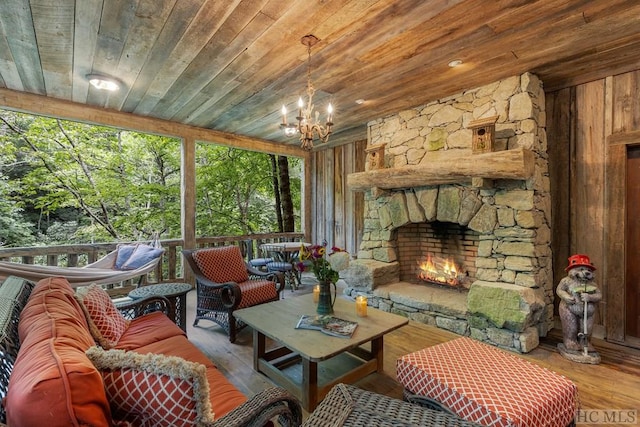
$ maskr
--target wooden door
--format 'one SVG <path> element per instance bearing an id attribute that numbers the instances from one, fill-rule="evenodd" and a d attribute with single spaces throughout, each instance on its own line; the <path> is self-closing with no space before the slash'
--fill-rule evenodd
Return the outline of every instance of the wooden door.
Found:
<path id="1" fill-rule="evenodd" d="M 625 287 L 625 341 L 631 341 L 640 340 L 640 261 L 640 216 L 640 146 L 628 147 L 627 157 L 626 190 L 626 245 L 625 252 L 626 256 Z"/>

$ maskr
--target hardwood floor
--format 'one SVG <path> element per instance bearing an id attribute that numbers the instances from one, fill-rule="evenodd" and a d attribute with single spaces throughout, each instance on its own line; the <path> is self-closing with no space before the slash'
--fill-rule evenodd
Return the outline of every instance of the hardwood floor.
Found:
<path id="1" fill-rule="evenodd" d="M 640 425 L 640 351 L 623 348 L 599 341 L 593 343 L 603 359 L 600 365 L 588 365 L 571 362 L 561 356 L 555 349 L 560 334 L 556 331 L 548 338 L 544 339 L 540 346 L 530 353 L 522 357 L 567 377 L 577 384 L 579 392 L 581 410 L 636 410 L 638 415 L 631 425 Z M 218 326 L 208 321 L 201 321 L 198 327 L 191 326 L 193 322 L 195 299 L 195 291 L 188 294 L 187 315 L 189 339 L 211 358 L 228 379 L 245 394 L 250 395 L 273 385 L 266 377 L 253 371 L 252 360 L 252 331 L 247 327 L 239 333 L 235 344 L 229 343 L 228 338 Z M 408 326 L 403 327 L 385 336 L 385 349 L 384 374 L 373 374 L 354 384 L 360 388 L 398 398 L 402 397 L 402 388 L 395 378 L 395 360 L 402 355 L 458 337 L 459 336 L 444 330 L 411 321 Z M 292 298 L 310 291 L 312 287 L 308 285 L 295 292 L 288 289 L 284 291 L 285 298 Z M 599 425 L 579 420 L 579 426 Z"/>

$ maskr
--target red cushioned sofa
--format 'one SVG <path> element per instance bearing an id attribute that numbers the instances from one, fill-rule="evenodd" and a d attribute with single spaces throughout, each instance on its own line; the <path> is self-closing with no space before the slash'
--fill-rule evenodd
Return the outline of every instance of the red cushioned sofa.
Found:
<path id="1" fill-rule="evenodd" d="M 93 321 L 86 316 L 87 311 L 66 279 L 58 277 L 40 280 L 37 285 L 21 278 L 7 277 L 0 287 L 0 350 L 3 362 L 0 371 L 1 420 L 11 426 L 48 426 L 201 425 L 239 426 L 267 424 L 274 420 L 284 425 L 300 425 L 301 411 L 298 402 L 282 388 L 271 388 L 248 399 L 227 380 L 210 360 L 190 342 L 183 331 L 158 309 L 168 310 L 168 301 L 161 297 L 152 297 L 118 308 L 131 315 L 111 349 L 96 346 Z"/>

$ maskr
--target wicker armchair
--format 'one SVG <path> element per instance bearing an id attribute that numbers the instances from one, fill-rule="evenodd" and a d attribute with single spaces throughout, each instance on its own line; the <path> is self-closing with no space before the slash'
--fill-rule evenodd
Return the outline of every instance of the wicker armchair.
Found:
<path id="1" fill-rule="evenodd" d="M 281 273 L 260 271 L 246 264 L 237 245 L 217 247 L 182 251 L 185 259 L 196 277 L 197 293 L 195 327 L 201 319 L 208 319 L 218 324 L 227 332 L 230 342 L 235 342 L 237 332 L 246 326 L 234 317 L 233 312 L 238 309 L 278 300 L 285 286 L 284 278 Z"/>

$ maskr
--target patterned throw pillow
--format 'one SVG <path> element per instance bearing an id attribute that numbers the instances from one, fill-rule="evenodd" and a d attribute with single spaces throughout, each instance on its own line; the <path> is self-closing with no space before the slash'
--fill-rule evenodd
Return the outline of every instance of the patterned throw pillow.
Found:
<path id="1" fill-rule="evenodd" d="M 76 297 L 83 308 L 89 324 L 91 333 L 97 343 L 106 349 L 110 349 L 116 345 L 130 324 L 129 320 L 125 319 L 115 305 L 106 291 L 96 284 L 89 285 L 91 286 L 78 288 L 76 292 Z"/>
<path id="2" fill-rule="evenodd" d="M 114 419 L 142 426 L 191 426 L 214 422 L 214 415 L 209 398 L 209 386 L 204 365 L 176 357 L 150 353 L 142 354 L 120 350 L 104 350 L 98 347 L 91 347 L 85 353 L 103 375 L 107 397 L 110 403 Z"/>

